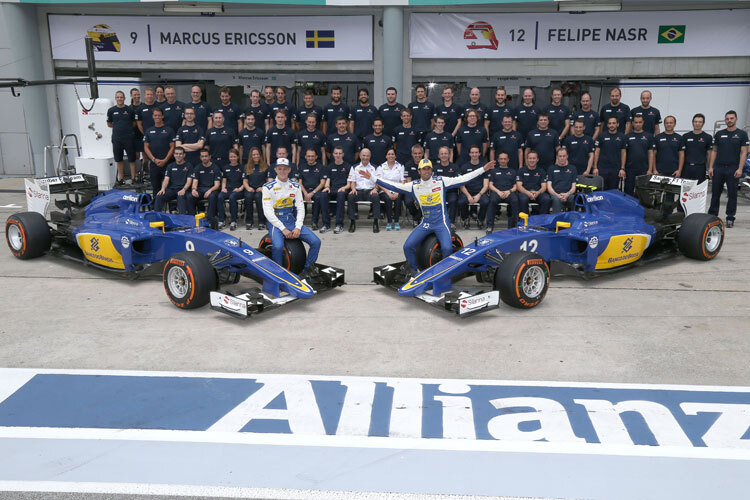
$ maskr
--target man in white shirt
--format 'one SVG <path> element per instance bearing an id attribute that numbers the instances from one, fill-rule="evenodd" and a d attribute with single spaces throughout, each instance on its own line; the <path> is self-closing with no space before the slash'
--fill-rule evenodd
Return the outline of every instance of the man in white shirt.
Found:
<path id="1" fill-rule="evenodd" d="M 380 205 L 377 186 L 376 188 L 376 168 L 370 163 L 371 153 L 369 149 L 365 148 L 360 151 L 360 163 L 351 168 L 348 179 L 350 191 L 348 198 L 348 214 L 350 221 L 349 232 L 352 233 L 356 231 L 356 205 L 358 201 L 370 201 L 373 212 L 373 232 L 378 234 L 379 230 Z M 367 172 L 370 177 L 364 177 L 360 172 Z"/>

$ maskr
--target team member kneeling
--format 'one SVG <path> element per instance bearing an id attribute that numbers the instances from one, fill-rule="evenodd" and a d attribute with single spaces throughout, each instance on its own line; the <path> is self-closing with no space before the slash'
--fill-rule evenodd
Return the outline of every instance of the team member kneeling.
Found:
<path id="1" fill-rule="evenodd" d="M 432 164 L 430 160 L 422 159 L 418 166 L 420 179 L 402 184 L 393 183 L 382 178 L 377 178 L 377 184 L 385 188 L 405 194 L 413 194 L 422 209 L 423 217 L 419 226 L 413 230 L 404 245 L 404 252 L 409 265 L 414 273 L 418 271 L 416 252 L 418 246 L 429 234 L 434 233 L 440 244 L 443 258 L 449 256 L 452 252 L 452 241 L 450 228 L 446 212 L 445 193 L 449 187 L 460 187 L 494 167 L 495 161 L 489 162 L 483 166 L 465 174 L 455 177 L 432 176 Z M 368 179 L 372 176 L 368 170 L 358 170 L 359 174 Z"/>
<path id="2" fill-rule="evenodd" d="M 289 175 L 291 170 L 287 158 L 278 158 L 275 169 L 277 177 L 263 186 L 263 209 L 272 243 L 272 259 L 281 266 L 285 239 L 294 239 L 298 238 L 309 245 L 306 262 L 301 276 L 305 277 L 311 270 L 311 265 L 316 262 L 321 244 L 320 239 L 309 229 L 303 226 L 305 212 L 303 195 L 299 183 L 289 180 Z"/>

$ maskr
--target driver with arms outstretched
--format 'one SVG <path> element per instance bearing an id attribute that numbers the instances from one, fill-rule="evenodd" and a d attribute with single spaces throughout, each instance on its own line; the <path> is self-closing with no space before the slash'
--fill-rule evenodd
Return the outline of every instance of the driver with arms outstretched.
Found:
<path id="1" fill-rule="evenodd" d="M 494 167 L 495 161 L 489 162 L 482 167 L 457 177 L 432 176 L 432 164 L 430 160 L 424 159 L 418 163 L 419 179 L 401 184 L 378 178 L 376 183 L 387 189 L 406 194 L 412 194 L 421 207 L 423 216 L 421 223 L 415 228 L 407 239 L 403 247 L 405 256 L 413 273 L 418 271 L 416 252 L 418 246 L 430 233 L 434 233 L 440 243 L 442 254 L 444 258 L 452 253 L 452 241 L 450 227 L 446 213 L 445 192 L 449 189 L 457 188 Z M 370 178 L 371 174 L 366 171 L 358 171 L 364 178 Z"/>

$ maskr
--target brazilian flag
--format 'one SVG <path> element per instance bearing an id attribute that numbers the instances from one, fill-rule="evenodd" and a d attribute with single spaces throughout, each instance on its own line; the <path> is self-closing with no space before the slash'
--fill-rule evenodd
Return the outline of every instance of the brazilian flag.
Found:
<path id="1" fill-rule="evenodd" d="M 666 43 L 684 43 L 686 27 L 685 25 L 664 25 L 659 27 L 658 44 Z"/>

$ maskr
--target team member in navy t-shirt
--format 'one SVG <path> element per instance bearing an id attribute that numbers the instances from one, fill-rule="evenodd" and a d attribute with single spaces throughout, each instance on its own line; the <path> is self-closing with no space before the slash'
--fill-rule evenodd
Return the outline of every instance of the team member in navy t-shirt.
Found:
<path id="1" fill-rule="evenodd" d="M 682 136 L 682 143 L 685 153 L 685 160 L 682 175 L 683 178 L 696 180 L 702 183 L 706 178 L 706 172 L 708 163 L 708 159 L 713 143 L 713 137 L 709 134 L 703 131 L 703 126 L 705 122 L 705 115 L 698 113 L 692 119 L 693 130 L 687 133 Z"/>
<path id="2" fill-rule="evenodd" d="M 606 124 L 610 117 L 615 117 L 618 121 L 618 131 L 624 134 L 629 133 L 631 126 L 630 122 L 631 118 L 631 111 L 629 107 L 620 101 L 621 97 L 621 92 L 619 88 L 613 88 L 610 92 L 610 103 L 602 107 L 600 113 L 600 119 L 602 124 Z"/>
<path id="3" fill-rule="evenodd" d="M 264 136 L 265 134 L 268 109 L 260 101 L 260 94 L 259 90 L 255 89 L 251 91 L 250 97 L 251 103 L 244 111 L 241 116 L 241 118 L 246 125 L 246 116 L 253 115 L 254 117 L 254 125 Z"/>
<path id="4" fill-rule="evenodd" d="M 252 113 L 246 113 L 244 120 L 245 125 L 239 134 L 238 139 L 239 148 L 241 155 L 241 162 L 244 166 L 247 162 L 249 157 L 250 151 L 254 148 L 262 149 L 265 138 L 265 133 L 257 127 L 256 114 Z"/>
<path id="5" fill-rule="evenodd" d="M 152 114 L 155 124 L 144 132 L 144 153 L 150 163 L 150 180 L 154 196 L 160 189 L 164 175 L 164 170 L 166 166 L 171 160 L 175 146 L 174 140 L 175 136 L 175 132 L 170 128 L 165 126 L 163 122 L 163 111 L 155 106 L 152 110 Z"/>
<path id="6" fill-rule="evenodd" d="M 216 226 L 216 217 L 218 194 L 221 188 L 221 184 L 222 174 L 220 168 L 211 162 L 210 152 L 206 149 L 200 152 L 201 163 L 194 167 L 192 175 L 192 190 L 187 196 L 187 200 L 188 210 L 190 214 L 195 214 L 197 201 L 202 200 L 208 200 L 207 218 L 213 228 Z"/>
<path id="7" fill-rule="evenodd" d="M 445 119 L 445 131 L 455 137 L 456 134 L 459 128 L 463 123 L 464 108 L 460 105 L 453 102 L 453 96 L 454 94 L 452 86 L 445 85 L 442 92 L 443 103 L 435 107 L 434 118 L 441 116 Z"/>
<path id="8" fill-rule="evenodd" d="M 202 96 L 203 94 L 201 88 L 197 85 L 191 86 L 191 102 L 186 104 L 185 107 L 192 106 L 194 110 L 195 118 L 195 122 L 203 131 L 207 130 L 213 126 L 212 121 L 212 115 L 213 109 L 208 103 L 202 100 Z"/>
<path id="9" fill-rule="evenodd" d="M 338 234 L 343 232 L 343 226 L 349 187 L 348 178 L 352 166 L 344 161 L 344 152 L 342 146 L 336 146 L 333 148 L 331 161 L 327 164 L 327 178 L 325 190 L 328 194 L 330 199 L 336 200 L 336 214 L 334 234 Z"/>
<path id="10" fill-rule="evenodd" d="M 618 189 L 619 179 L 626 176 L 625 164 L 626 158 L 625 135 L 618 131 L 618 122 L 616 116 L 611 116 L 607 122 L 607 131 L 600 135 L 595 142 L 594 175 L 599 175 L 604 179 L 604 190 L 614 189 Z"/>
<path id="11" fill-rule="evenodd" d="M 286 126 L 287 121 L 286 110 L 280 109 L 275 112 L 274 119 L 275 125 L 267 130 L 265 138 L 265 157 L 271 164 L 275 164 L 277 159 L 276 151 L 281 147 L 285 147 L 288 153 L 291 153 L 291 159 L 294 160 L 297 156 L 297 137 L 295 132 L 290 127 Z"/>
<path id="12" fill-rule="evenodd" d="M 496 89 L 495 98 L 495 103 L 487 109 L 484 118 L 484 125 L 488 132 L 488 136 L 491 140 L 497 132 L 503 129 L 503 125 L 502 121 L 505 116 L 510 116 L 512 119 L 514 115 L 514 109 L 508 105 L 506 101 L 506 91 L 502 88 Z"/>
<path id="13" fill-rule="evenodd" d="M 314 104 L 314 95 L 312 90 L 308 89 L 303 92 L 303 106 L 297 109 L 295 117 L 295 121 L 298 129 L 303 130 L 306 124 L 306 120 L 308 116 L 316 116 L 316 126 L 318 126 L 322 120 L 323 112 L 321 107 Z"/>
<path id="14" fill-rule="evenodd" d="M 494 231 L 494 226 L 495 216 L 500 209 L 500 203 L 507 203 L 508 228 L 514 228 L 517 224 L 518 213 L 517 178 L 517 169 L 510 167 L 509 164 L 510 159 L 508 153 L 504 151 L 500 151 L 497 156 L 496 167 L 489 175 L 489 186 L 490 198 L 488 208 L 486 227 L 486 233 L 489 234 Z"/>
<path id="15" fill-rule="evenodd" d="M 308 149 L 313 149 L 323 165 L 326 165 L 326 137 L 317 127 L 318 116 L 315 114 L 307 114 L 305 121 L 305 128 L 297 134 L 297 164 L 301 163 L 301 158 Z"/>
<path id="16" fill-rule="evenodd" d="M 302 193 L 306 202 L 312 202 L 312 231 L 317 230 L 320 213 L 322 212 L 323 225 L 320 229 L 321 234 L 327 232 L 330 228 L 329 191 L 324 191 L 327 178 L 327 170 L 324 165 L 318 161 L 318 149 L 308 149 L 303 152 L 304 160 L 299 163 L 298 171 L 299 173 L 299 181 Z"/>
<path id="17" fill-rule="evenodd" d="M 514 116 L 516 123 L 516 129 L 525 141 L 529 132 L 537 126 L 538 120 L 538 116 L 541 111 L 534 103 L 534 98 L 535 96 L 533 90 L 526 88 L 522 94 L 522 103 L 515 109 Z"/>
<path id="18" fill-rule="evenodd" d="M 561 140 L 568 134 L 570 125 L 569 119 L 570 117 L 570 111 L 568 107 L 562 104 L 562 92 L 560 89 L 556 88 L 552 90 L 551 99 L 551 104 L 550 104 L 542 110 L 547 113 L 549 118 L 549 125 L 550 129 L 555 130 L 559 135 L 559 139 Z"/>
<path id="19" fill-rule="evenodd" d="M 584 134 L 585 123 L 583 119 L 576 119 L 573 124 L 573 133 L 565 137 L 562 142 L 561 147 L 567 150 L 569 155 L 569 163 L 574 166 L 579 174 L 588 174 L 591 170 L 593 164 L 594 150 L 594 141 L 591 137 Z"/>
<path id="20" fill-rule="evenodd" d="M 714 144 L 712 153 L 710 158 L 708 175 L 712 180 L 712 193 L 710 209 L 708 213 L 718 216 L 721 196 L 724 184 L 727 186 L 726 227 L 733 227 L 736 213 L 738 185 L 738 180 L 742 176 L 744 164 L 748 153 L 749 142 L 747 133 L 737 127 L 737 113 L 731 109 L 725 115 L 725 121 L 727 128 L 716 133 L 714 137 Z"/>
<path id="21" fill-rule="evenodd" d="M 414 145 L 421 143 L 421 134 L 415 130 L 411 122 L 412 118 L 411 110 L 407 109 L 403 109 L 401 113 L 401 118 L 402 124 L 397 126 L 394 130 L 393 139 L 395 147 L 396 159 L 402 166 L 411 158 L 411 150 Z"/>
<path id="22" fill-rule="evenodd" d="M 236 136 L 238 132 L 244 125 L 240 117 L 241 113 L 239 107 L 235 104 L 231 103 L 231 90 L 227 87 L 222 87 L 220 90 L 220 103 L 214 108 L 214 112 L 222 112 L 224 119 L 224 126 L 233 130 Z"/>
<path id="23" fill-rule="evenodd" d="M 376 118 L 373 123 L 373 133 L 365 137 L 362 142 L 363 146 L 364 147 L 370 150 L 371 154 L 372 163 L 378 166 L 385 162 L 386 152 L 391 149 L 393 149 L 392 137 L 388 136 L 383 133 L 384 126 L 382 118 Z"/>
<path id="24" fill-rule="evenodd" d="M 525 151 L 527 155 L 530 150 L 536 151 L 539 156 L 539 160 L 538 167 L 546 169 L 555 162 L 556 152 L 560 147 L 559 135 L 558 131 L 549 128 L 549 117 L 544 111 L 538 114 L 538 126 L 527 133 L 525 144 Z"/>
<path id="25" fill-rule="evenodd" d="M 338 146 L 342 147 L 344 154 L 344 160 L 352 166 L 358 162 L 360 147 L 360 143 L 356 136 L 352 133 L 347 131 L 347 119 L 340 115 L 336 122 L 337 131 L 327 136 L 327 147 L 330 156 L 334 147 Z"/>
<path id="26" fill-rule="evenodd" d="M 425 151 L 425 158 L 437 158 L 439 150 L 444 146 L 450 149 L 451 162 L 453 156 L 454 138 L 449 131 L 445 131 L 445 118 L 442 116 L 437 116 L 434 120 L 434 130 L 424 136 L 423 142 L 422 144 Z M 415 179 L 420 177 L 418 175 Z"/>
<path id="27" fill-rule="evenodd" d="M 186 196 L 189 191 L 192 184 L 192 179 L 191 177 L 193 169 L 192 165 L 185 161 L 185 152 L 182 147 L 176 146 L 174 152 L 174 161 L 167 166 L 165 170 L 165 176 L 160 190 L 157 192 L 154 203 L 154 211 L 162 211 L 169 201 L 176 199 L 179 213 L 183 215 L 188 214 L 187 201 Z"/>
<path id="28" fill-rule="evenodd" d="M 427 98 L 425 85 L 420 84 L 415 87 L 416 100 L 409 103 L 408 108 L 412 110 L 413 125 L 417 131 L 423 134 L 423 136 L 433 128 L 432 120 L 433 120 L 435 106 Z"/>
<path id="29" fill-rule="evenodd" d="M 233 231 L 237 229 L 238 207 L 238 201 L 245 198 L 244 187 L 243 181 L 245 174 L 244 168 L 240 163 L 240 151 L 233 147 L 228 153 L 229 163 L 222 168 L 222 175 L 221 188 L 219 192 L 217 206 L 219 225 L 218 229 L 222 229 L 226 218 L 225 207 L 225 201 L 228 200 L 230 209 L 230 230 Z"/>
<path id="30" fill-rule="evenodd" d="M 591 108 L 592 101 L 589 93 L 583 93 L 581 97 L 581 109 L 576 112 L 572 112 L 570 116 L 570 125 L 573 126 L 575 121 L 579 119 L 583 120 L 585 126 L 584 129 L 584 135 L 588 136 L 595 140 L 597 139 L 600 132 L 601 132 L 600 127 L 601 121 L 598 113 Z"/>
<path id="31" fill-rule="evenodd" d="M 491 142 L 490 160 L 495 160 L 501 151 L 509 154 L 509 167 L 516 170 L 523 166 L 524 153 L 523 149 L 525 145 L 521 134 L 512 128 L 514 121 L 511 116 L 507 115 L 502 118 L 502 129 L 496 133 Z"/>
<path id="32" fill-rule="evenodd" d="M 117 91 L 115 95 L 116 105 L 109 108 L 107 112 L 107 125 L 112 129 L 112 134 L 111 141 L 113 145 L 113 153 L 118 171 L 118 178 L 122 183 L 124 175 L 123 152 L 127 155 L 130 166 L 131 177 L 128 183 L 131 183 L 136 174 L 136 155 L 134 142 L 135 130 L 135 115 L 132 108 L 124 104 L 125 100 L 125 94 L 121 91 Z"/>
<path id="33" fill-rule="evenodd" d="M 401 124 L 401 113 L 405 108 L 403 105 L 397 102 L 397 90 L 393 87 L 389 87 L 386 91 L 386 102 L 378 108 L 379 115 L 383 122 L 384 128 L 384 135 L 393 136 L 395 128 Z M 375 163 L 379 165 L 381 163 Z"/>
<path id="34" fill-rule="evenodd" d="M 631 119 L 637 116 L 642 116 L 644 120 L 643 130 L 657 136 L 660 132 L 659 124 L 662 122 L 660 112 L 657 108 L 650 106 L 650 103 L 652 99 L 652 92 L 645 90 L 640 94 L 641 106 L 636 107 L 631 110 Z"/>
<path id="35" fill-rule="evenodd" d="M 558 213 L 564 208 L 571 210 L 574 204 L 576 188 L 577 171 L 575 167 L 569 164 L 568 159 L 568 152 L 564 148 L 557 151 L 555 164 L 548 168 L 547 191 L 550 196 L 552 213 Z"/>
<path id="36" fill-rule="evenodd" d="M 479 207 L 477 219 L 477 225 L 478 229 L 483 229 L 490 197 L 486 194 L 489 189 L 488 173 L 485 172 L 481 175 L 474 178 L 459 188 L 459 193 L 457 201 L 458 209 L 465 229 L 469 229 L 469 204 L 479 203 Z M 468 147 L 470 160 L 459 167 L 459 175 L 463 175 L 472 172 L 481 166 L 481 146 L 475 144 Z M 486 133 L 486 131 L 482 126 L 482 131 Z"/>
<path id="37" fill-rule="evenodd" d="M 264 230 L 266 222 L 262 206 L 262 188 L 264 184 L 268 182 L 271 177 L 266 163 L 259 148 L 255 147 L 248 152 L 248 160 L 245 165 L 245 176 L 243 181 L 243 185 L 245 190 L 245 209 L 246 213 L 245 222 L 245 227 L 248 231 L 252 228 L 253 218 L 253 207 L 257 208 L 258 214 L 258 230 Z"/>
<path id="38" fill-rule="evenodd" d="M 145 134 L 145 131 L 154 126 L 152 112 L 155 107 L 157 107 L 155 103 L 155 97 L 153 89 L 148 88 L 144 90 L 144 102 L 137 106 L 135 114 L 138 128 L 142 136 Z M 145 161 L 148 161 L 147 156 Z"/>
<path id="39" fill-rule="evenodd" d="M 475 87 L 470 90 L 469 101 L 466 105 L 464 109 L 464 120 L 469 110 L 473 110 L 477 112 L 477 122 L 480 126 L 484 127 L 483 121 L 485 114 L 486 116 L 487 108 L 480 100 L 480 89 Z"/>
<path id="40" fill-rule="evenodd" d="M 684 153 L 682 145 L 682 137 L 673 131 L 676 124 L 676 119 L 672 116 L 668 116 L 664 120 L 665 131 L 655 136 L 656 151 L 655 168 L 657 173 L 661 175 L 680 177 L 684 161 Z"/>
<path id="41" fill-rule="evenodd" d="M 183 123 L 185 104 L 176 99 L 176 93 L 173 86 L 166 86 L 165 91 L 166 101 L 160 105 L 160 106 L 164 113 L 164 124 L 176 131 Z"/>
<path id="42" fill-rule="evenodd" d="M 276 88 L 276 101 L 271 106 L 271 116 L 275 117 L 277 111 L 282 110 L 286 111 L 286 116 L 285 127 L 295 129 L 295 124 L 296 110 L 294 106 L 286 100 L 286 89 L 280 86 Z"/>
<path id="43" fill-rule="evenodd" d="M 369 91 L 366 89 L 360 89 L 358 92 L 358 105 L 351 110 L 352 119 L 349 125 L 349 132 L 354 134 L 360 140 L 373 132 L 372 125 L 375 118 L 379 117 L 377 108 L 370 104 L 369 99 Z"/>
<path id="44" fill-rule="evenodd" d="M 526 165 L 518 170 L 516 181 L 519 213 L 522 212 L 529 214 L 529 203 L 534 202 L 538 203 L 539 214 L 548 214 L 551 199 L 547 192 L 547 174 L 545 170 L 538 167 L 538 154 L 532 150 L 526 156 Z"/>
<path id="45" fill-rule="evenodd" d="M 644 121 L 642 116 L 638 115 L 632 119 L 633 131 L 625 136 L 626 144 L 626 158 L 624 192 L 632 196 L 634 195 L 635 184 L 637 176 L 643 175 L 654 171 L 654 164 L 656 146 L 653 135 L 643 129 L 643 125 Z"/>
<path id="46" fill-rule="evenodd" d="M 189 104 L 185 109 L 185 123 L 177 129 L 175 139 L 176 146 L 182 147 L 185 151 L 185 159 L 191 166 L 200 163 L 200 151 L 205 145 L 205 134 L 203 129 L 195 123 L 195 110 Z"/>
<path id="47" fill-rule="evenodd" d="M 342 88 L 338 86 L 334 86 L 331 90 L 331 102 L 323 108 L 323 115 L 322 119 L 323 131 L 326 135 L 330 135 L 336 132 L 336 122 L 339 117 L 344 117 L 347 121 L 351 119 L 350 107 L 345 103 L 341 102 Z"/>
<path id="48" fill-rule="evenodd" d="M 466 112 L 466 125 L 461 126 L 458 131 L 455 138 L 459 152 L 458 164 L 462 165 L 469 161 L 470 155 L 470 148 L 475 145 L 480 148 L 480 157 L 485 159 L 488 147 L 488 141 L 487 132 L 485 128 L 479 124 L 479 114 L 475 109 L 471 109 Z"/>
<path id="49" fill-rule="evenodd" d="M 215 111 L 213 117 L 214 128 L 209 129 L 206 133 L 206 146 L 210 149 L 212 162 L 220 169 L 224 167 L 229 162 L 228 155 L 230 149 L 234 148 L 237 143 L 237 136 L 230 120 L 230 127 L 224 126 L 225 121 L 223 114 L 219 111 Z"/>

